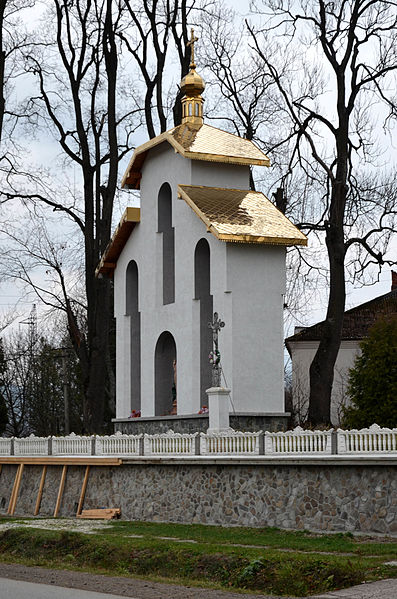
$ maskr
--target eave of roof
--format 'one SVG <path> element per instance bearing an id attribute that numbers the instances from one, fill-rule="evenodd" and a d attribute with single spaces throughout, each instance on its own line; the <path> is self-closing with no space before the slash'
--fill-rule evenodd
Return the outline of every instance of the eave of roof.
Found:
<path id="1" fill-rule="evenodd" d="M 158 145 L 165 142 L 169 143 L 179 154 L 188 159 L 232 164 L 245 165 L 270 166 L 270 160 L 253 142 L 205 124 L 200 127 L 193 127 L 186 123 L 161 134 L 136 148 L 121 182 L 121 187 L 140 189 L 141 170 L 149 150 Z"/>
<path id="2" fill-rule="evenodd" d="M 140 208 L 132 207 L 127 207 L 111 239 L 106 248 L 96 269 L 95 274 L 96 276 L 101 275 L 112 277 L 119 257 L 130 235 L 136 224 L 140 222 Z"/>
<path id="3" fill-rule="evenodd" d="M 178 185 L 179 194 L 199 217 L 214 236 L 221 241 L 240 243 L 249 243 L 286 246 L 293 245 L 307 245 L 307 237 L 293 225 L 262 193 L 249 190 L 244 190 L 184 185 Z"/>
<path id="4" fill-rule="evenodd" d="M 397 288 L 393 290 L 348 310 L 344 314 L 344 320 L 341 339 L 346 340 L 363 340 L 367 335 L 369 329 L 380 316 L 384 316 L 397 314 Z M 285 340 L 288 350 L 290 343 L 305 341 L 320 341 L 325 321 L 321 321 L 289 337 Z"/>

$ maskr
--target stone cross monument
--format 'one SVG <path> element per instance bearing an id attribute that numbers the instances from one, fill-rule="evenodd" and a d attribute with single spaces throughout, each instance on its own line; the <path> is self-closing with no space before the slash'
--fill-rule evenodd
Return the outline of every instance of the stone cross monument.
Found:
<path id="1" fill-rule="evenodd" d="M 226 325 L 219 317 L 218 313 L 214 312 L 213 321 L 208 323 L 208 327 L 212 330 L 213 340 L 213 350 L 210 352 L 209 359 L 212 366 L 212 387 L 206 391 L 208 396 L 209 412 L 209 427 L 208 432 L 216 432 L 229 431 L 229 403 L 230 389 L 221 386 L 222 367 L 220 362 L 221 356 L 219 349 L 219 331 Z"/>
<path id="2" fill-rule="evenodd" d="M 218 336 L 221 328 L 225 327 L 225 323 L 218 317 L 218 313 L 216 311 L 213 316 L 213 321 L 208 323 L 208 327 L 212 329 L 213 343 L 213 351 L 210 352 L 209 357 L 210 362 L 212 366 L 212 387 L 221 387 L 221 380 L 222 370 L 221 366 L 220 361 L 221 356 L 218 347 Z"/>

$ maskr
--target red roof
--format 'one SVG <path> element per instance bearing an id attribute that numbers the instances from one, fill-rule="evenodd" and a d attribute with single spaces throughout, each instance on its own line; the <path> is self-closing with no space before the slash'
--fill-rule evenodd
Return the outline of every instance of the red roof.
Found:
<path id="1" fill-rule="evenodd" d="M 393 315 L 397 315 L 397 288 L 391 290 L 392 291 L 353 308 L 345 312 L 341 338 L 344 340 L 361 340 L 367 336 L 369 328 L 382 316 Z M 325 321 L 323 321 L 311 326 L 303 328 L 301 331 L 286 339 L 286 343 L 298 341 L 315 341 L 320 340 L 322 335 Z"/>

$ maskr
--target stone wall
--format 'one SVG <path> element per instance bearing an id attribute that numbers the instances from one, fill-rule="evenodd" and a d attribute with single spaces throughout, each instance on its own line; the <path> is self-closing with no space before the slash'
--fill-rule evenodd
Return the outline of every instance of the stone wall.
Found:
<path id="1" fill-rule="evenodd" d="M 211 459 L 198 463 L 191 460 L 179 460 L 177 464 L 163 459 L 156 464 L 154 460 L 138 461 L 116 467 L 91 466 L 84 508 L 121 507 L 123 519 L 135 520 L 249 526 L 275 526 L 286 529 L 302 529 L 330 531 L 359 531 L 369 533 L 397 534 L 397 466 L 395 460 L 388 465 L 366 465 L 363 459 L 354 464 L 332 464 L 329 459 L 327 465 L 301 464 L 280 461 L 241 464 L 241 460 L 224 459 L 222 465 Z M 40 466 L 25 465 L 15 515 L 33 516 L 41 470 Z M 75 516 L 85 468 L 81 466 L 69 466 L 59 516 Z M 51 516 L 54 510 L 62 468 L 58 466 L 49 466 L 39 516 Z M 16 471 L 15 465 L 3 465 L 0 477 L 0 513 L 6 512 Z"/>
<path id="2" fill-rule="evenodd" d="M 176 416 L 145 417 L 126 419 L 113 419 L 115 432 L 119 431 L 126 434 L 136 434 L 145 433 L 149 434 L 164 433 L 171 429 L 175 432 L 180 433 L 185 433 L 206 432 L 209 426 L 209 418 L 208 414 L 204 415 Z M 231 413 L 229 417 L 230 427 L 237 431 L 248 432 L 264 431 L 275 432 L 287 430 L 289 421 L 290 414 L 289 412 L 277 414 L 257 414 Z"/>

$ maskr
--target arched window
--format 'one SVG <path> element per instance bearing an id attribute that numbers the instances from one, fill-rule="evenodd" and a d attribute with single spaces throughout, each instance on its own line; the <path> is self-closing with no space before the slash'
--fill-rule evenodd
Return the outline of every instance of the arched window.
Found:
<path id="1" fill-rule="evenodd" d="M 163 234 L 163 250 L 162 254 L 163 270 L 163 305 L 175 302 L 175 253 L 174 230 L 172 226 L 172 194 L 170 184 L 164 183 L 160 189 L 158 197 L 158 231 Z"/>
<path id="2" fill-rule="evenodd" d="M 158 416 L 170 414 L 176 406 L 176 390 L 177 386 L 176 371 L 176 361 L 177 357 L 175 340 L 170 332 L 164 331 L 158 339 L 155 350 L 155 415 Z"/>
<path id="3" fill-rule="evenodd" d="M 130 365 L 131 387 L 131 410 L 137 411 L 141 409 L 141 334 L 138 289 L 138 268 L 135 261 L 130 261 L 127 268 L 126 275 L 126 315 L 130 317 Z"/>
<path id="4" fill-rule="evenodd" d="M 211 387 L 211 368 L 208 357 L 209 353 L 212 349 L 212 335 L 207 323 L 212 322 L 213 304 L 213 298 L 210 292 L 210 248 L 207 240 L 203 238 L 197 244 L 195 249 L 194 266 L 195 299 L 200 300 L 200 389 L 201 405 L 207 405 L 209 401 L 205 390 Z"/>

